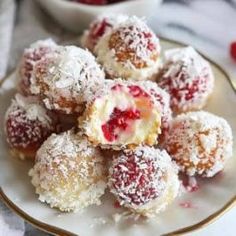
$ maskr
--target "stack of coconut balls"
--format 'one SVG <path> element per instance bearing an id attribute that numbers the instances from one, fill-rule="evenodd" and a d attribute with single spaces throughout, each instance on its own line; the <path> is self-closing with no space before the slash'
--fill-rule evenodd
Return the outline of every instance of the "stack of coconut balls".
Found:
<path id="1" fill-rule="evenodd" d="M 7 140 L 14 156 L 35 161 L 34 167 L 29 172 L 39 200 L 63 211 L 79 211 L 93 204 L 99 204 L 106 188 L 116 197 L 120 205 L 125 207 L 136 213 L 149 217 L 155 216 L 174 200 L 179 191 L 180 183 L 178 176 L 179 171 L 191 176 L 211 177 L 223 169 L 226 161 L 232 156 L 232 131 L 226 120 L 213 114 L 201 110 L 212 93 L 214 85 L 214 77 L 209 63 L 190 46 L 164 51 L 164 58 L 160 58 L 161 48 L 158 38 L 142 19 L 120 15 L 118 16 L 98 17 L 83 34 L 82 43 L 84 49 L 76 46 L 62 46 L 49 39 L 38 41 L 25 50 L 18 68 L 18 91 L 6 113 L 5 122 Z"/>

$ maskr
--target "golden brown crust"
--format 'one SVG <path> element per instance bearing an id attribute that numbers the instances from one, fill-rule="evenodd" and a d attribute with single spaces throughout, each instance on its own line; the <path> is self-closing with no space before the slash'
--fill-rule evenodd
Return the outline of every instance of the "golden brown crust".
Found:
<path id="1" fill-rule="evenodd" d="M 132 63 L 136 68 L 140 69 L 148 67 L 147 62 L 142 60 L 142 58 L 138 57 L 135 50 L 130 48 L 129 45 L 126 45 L 123 40 L 119 33 L 120 32 L 116 32 L 112 34 L 109 40 L 109 47 L 112 51 L 113 48 L 115 51 L 115 55 L 117 59 L 118 62 L 126 63 L 128 61 L 132 62 Z M 150 58 L 152 61 L 156 61 L 158 58 L 158 56 L 157 51 L 153 51 L 152 56 L 151 54 Z"/>

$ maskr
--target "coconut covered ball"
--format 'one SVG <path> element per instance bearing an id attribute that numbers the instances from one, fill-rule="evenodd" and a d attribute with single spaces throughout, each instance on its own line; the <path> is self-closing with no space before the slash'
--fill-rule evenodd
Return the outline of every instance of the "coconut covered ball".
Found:
<path id="1" fill-rule="evenodd" d="M 48 138 L 37 152 L 36 161 L 34 167 L 30 170 L 29 174 L 32 178 L 32 183 L 34 186 L 41 202 L 46 202 L 51 206 L 67 212 L 72 211 L 74 212 L 79 211 L 93 204 L 100 204 L 100 199 L 104 192 L 107 184 L 106 169 L 103 158 L 99 150 L 91 146 L 87 139 L 79 134 L 75 134 L 73 130 L 71 130 L 58 135 L 54 134 Z"/>
<path id="2" fill-rule="evenodd" d="M 160 130 L 161 124 L 161 112 L 155 102 L 153 97 L 139 85 L 136 83 L 128 82 L 120 80 L 116 80 L 112 81 L 107 81 L 101 89 L 97 91 L 88 103 L 85 112 L 79 119 L 79 126 L 84 133 L 95 146 L 100 146 L 103 148 L 107 148 L 120 149 L 129 146 L 136 146 L 142 144 L 152 145 L 156 144 L 158 135 L 162 131 Z"/>
<path id="3" fill-rule="evenodd" d="M 140 146 L 132 150 L 126 149 L 117 156 L 115 156 L 109 170 L 109 180 L 108 184 L 111 192 L 115 195 L 120 204 L 128 208 L 132 211 L 148 217 L 156 216 L 157 214 L 165 209 L 167 205 L 173 201 L 179 192 L 180 183 L 178 179 L 177 170 L 166 151 L 153 148 L 154 147 Z"/>
<path id="4" fill-rule="evenodd" d="M 116 26 L 128 19 L 128 16 L 124 15 L 116 15 L 110 14 L 108 15 L 102 15 L 97 18 L 90 24 L 89 29 L 85 30 L 83 34 L 81 42 L 83 47 L 86 48 L 87 48 L 92 52 L 94 52 L 94 49 L 98 42 L 104 34 L 105 34 L 111 30 Z"/>
<path id="5" fill-rule="evenodd" d="M 51 39 L 47 39 L 43 40 L 40 40 L 35 42 L 25 49 L 22 56 L 18 67 L 19 79 L 18 84 L 18 88 L 21 93 L 25 95 L 29 95 L 31 94 L 30 89 L 31 79 L 33 70 L 35 65 L 37 61 L 41 60 L 45 55 L 51 52 L 55 51 L 58 45 Z"/>
<path id="6" fill-rule="evenodd" d="M 190 47 L 179 48 L 167 50 L 165 53 L 164 65 L 158 76 L 159 80 L 158 81 L 159 86 L 167 91 L 170 95 L 171 99 L 170 101 L 172 110 L 176 113 L 202 109 L 205 105 L 210 95 L 212 94 L 214 85 L 214 78 L 211 67 L 207 61 L 198 53 L 193 48 L 189 46 Z"/>
<path id="7" fill-rule="evenodd" d="M 32 93 L 41 97 L 46 107 L 51 110 L 55 110 L 67 114 L 78 113 L 82 111 L 87 98 L 96 91 L 97 87 L 104 82 L 105 77 L 103 71 L 97 63 L 94 57 L 90 52 L 75 46 L 67 46 L 63 47 L 61 46 L 55 52 L 48 54 L 35 65 L 35 67 L 32 79 L 31 90 Z"/>
<path id="8" fill-rule="evenodd" d="M 120 24 L 102 37 L 95 48 L 95 53 L 97 57 L 98 62 L 103 66 L 108 76 L 113 79 L 119 77 L 126 79 L 141 80 L 154 79 L 154 75 L 156 75 L 160 64 L 160 47 L 159 40 L 150 28 L 146 24 L 143 20 L 139 19 L 136 17 L 131 17 L 127 19 L 127 20 Z"/>
<path id="9" fill-rule="evenodd" d="M 25 97 L 17 93 L 16 95 L 7 111 L 5 115 L 5 128 L 7 140 L 9 144 L 11 149 L 11 153 L 15 156 L 21 159 L 34 159 L 36 152 L 44 141 L 54 132 L 57 132 L 57 121 L 54 116 L 47 111 L 39 102 L 35 97 Z"/>
<path id="10" fill-rule="evenodd" d="M 165 146 L 166 150 L 179 166 L 181 171 L 190 176 L 197 175 L 208 177 L 212 177 L 224 168 L 226 162 L 232 155 L 232 132 L 228 123 L 225 119 L 204 111 L 200 111 L 198 112 L 191 112 L 177 116 L 173 121 Z"/>

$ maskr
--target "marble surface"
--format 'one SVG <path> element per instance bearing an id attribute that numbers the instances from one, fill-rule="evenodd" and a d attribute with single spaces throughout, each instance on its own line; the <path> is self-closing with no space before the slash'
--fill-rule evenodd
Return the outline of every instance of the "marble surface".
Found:
<path id="1" fill-rule="evenodd" d="M 155 11 L 154 15 L 149 20 L 150 26 L 160 35 L 188 43 L 196 47 L 209 56 L 225 68 L 236 85 L 236 63 L 229 57 L 229 43 L 236 40 L 236 0 L 164 0 L 163 5 Z M 78 36 L 65 32 L 59 27 L 44 13 L 38 8 L 34 1 L 30 0 L 18 0 L 19 5 L 17 11 L 16 22 L 13 34 L 10 57 L 11 59 L 8 64 L 8 70 L 13 69 L 24 47 L 35 40 L 50 36 L 57 40 L 72 41 Z M 44 236 L 48 235 L 24 222 L 7 208 L 0 201 L 0 236 Z M 207 227 L 190 234 L 189 235 L 203 236 L 208 235 L 219 235 L 234 236 L 236 231 L 236 226 L 235 222 L 236 216 L 236 207 L 235 207 L 214 223 Z"/>

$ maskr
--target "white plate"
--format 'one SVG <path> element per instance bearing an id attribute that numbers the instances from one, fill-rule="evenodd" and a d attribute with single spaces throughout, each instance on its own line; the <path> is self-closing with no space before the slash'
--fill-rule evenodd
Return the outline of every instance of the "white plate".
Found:
<path id="1" fill-rule="evenodd" d="M 40 203 L 35 195 L 33 186 L 30 183 L 30 179 L 27 174 L 29 169 L 33 164 L 29 162 L 23 162 L 10 157 L 3 133 L 3 121 L 5 112 L 15 91 L 13 88 L 15 76 L 13 72 L 5 81 L 2 85 L 5 89 L 0 88 L 0 123 L 1 127 L 0 134 L 0 147 L 1 151 L 0 162 L 0 177 L 1 189 L 0 194 L 3 200 L 17 213 L 34 225 L 46 231 L 60 235 L 77 235 L 84 236 L 101 235 L 105 236 L 132 235 L 139 236 L 167 234 L 175 231 L 175 235 L 191 231 L 209 223 L 219 216 L 236 203 L 236 183 L 235 179 L 236 167 L 236 148 L 234 143 L 234 157 L 229 160 L 227 164 L 224 172 L 211 179 L 200 180 L 200 189 L 192 193 L 187 193 L 176 199 L 174 203 L 168 207 L 166 211 L 160 214 L 158 218 L 149 222 L 143 221 L 134 222 L 129 220 L 116 224 L 111 220 L 111 215 L 118 211 L 113 206 L 114 199 L 108 194 L 103 198 L 103 205 L 96 207 L 94 206 L 87 209 L 83 214 L 63 213 L 48 207 L 48 205 Z M 223 117 L 229 122 L 233 130 L 234 137 L 236 133 L 236 96 L 232 86 L 226 73 L 215 64 L 211 62 L 212 67 L 216 78 L 216 86 L 213 94 L 205 110 L 207 110 Z M 166 40 L 162 40 L 162 48 L 168 48 L 182 46 L 178 43 Z M 179 205 L 187 202 L 191 203 L 193 208 L 184 208 Z M 107 223 L 103 224 L 103 219 L 107 219 Z"/>

